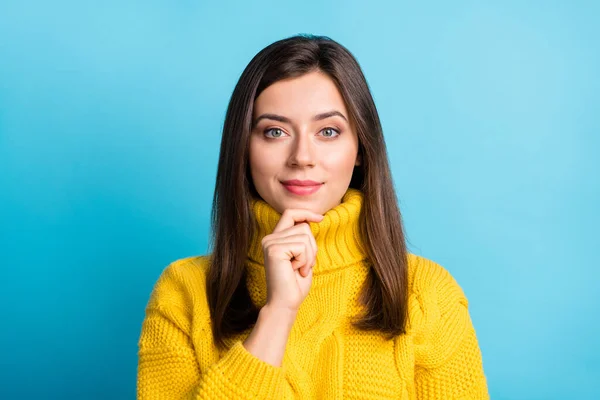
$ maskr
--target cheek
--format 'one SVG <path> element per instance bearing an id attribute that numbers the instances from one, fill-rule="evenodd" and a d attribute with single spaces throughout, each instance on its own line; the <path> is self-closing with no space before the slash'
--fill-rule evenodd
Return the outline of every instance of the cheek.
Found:
<path id="1" fill-rule="evenodd" d="M 342 151 L 333 151 L 327 152 L 326 156 L 322 157 L 322 163 L 326 169 L 333 173 L 345 175 L 346 174 L 352 174 L 355 164 L 357 152 L 350 145 L 349 148 Z"/>
<path id="2" fill-rule="evenodd" d="M 249 151 L 249 163 L 252 176 L 256 178 L 259 178 L 263 176 L 270 175 L 276 171 L 277 171 L 277 160 L 271 152 L 267 157 L 267 150 L 261 147 L 260 143 L 253 143 L 251 140 Z"/>

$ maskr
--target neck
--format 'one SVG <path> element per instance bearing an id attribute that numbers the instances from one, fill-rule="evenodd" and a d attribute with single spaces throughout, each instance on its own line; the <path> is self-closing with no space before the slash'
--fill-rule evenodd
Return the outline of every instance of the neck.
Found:
<path id="1" fill-rule="evenodd" d="M 344 195 L 341 203 L 325 213 L 323 221 L 316 223 L 310 221 L 309 225 L 318 247 L 315 266 L 312 268 L 314 277 L 348 267 L 363 261 L 367 258 L 365 247 L 361 239 L 359 220 L 364 198 L 361 191 L 350 187 Z M 257 223 L 258 229 L 253 233 L 248 254 L 249 261 L 264 267 L 264 258 L 261 241 L 264 236 L 272 233 L 281 216 L 278 212 L 262 199 L 253 199 L 251 205 Z"/>

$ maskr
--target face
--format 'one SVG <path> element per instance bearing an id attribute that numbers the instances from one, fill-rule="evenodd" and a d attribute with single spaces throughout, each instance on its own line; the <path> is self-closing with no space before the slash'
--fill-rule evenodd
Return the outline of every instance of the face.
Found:
<path id="1" fill-rule="evenodd" d="M 354 167 L 360 163 L 358 156 L 358 138 L 349 116 L 344 100 L 332 79 L 322 72 L 311 72 L 299 77 L 281 80 L 268 87 L 259 95 L 254 104 L 253 125 L 250 139 L 249 160 L 252 179 L 259 196 L 280 213 L 289 208 L 304 208 L 322 214 L 339 204 L 350 183 Z"/>

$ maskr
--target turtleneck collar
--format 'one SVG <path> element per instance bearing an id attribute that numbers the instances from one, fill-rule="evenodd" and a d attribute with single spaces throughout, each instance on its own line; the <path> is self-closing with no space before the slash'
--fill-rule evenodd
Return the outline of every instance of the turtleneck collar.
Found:
<path id="1" fill-rule="evenodd" d="M 322 221 L 317 223 L 311 222 L 309 224 L 318 246 L 316 264 L 313 268 L 313 274 L 315 278 L 319 275 L 353 265 L 367 259 L 366 250 L 361 239 L 359 224 L 359 216 L 363 203 L 364 195 L 359 189 L 348 188 L 340 204 L 326 212 Z M 248 253 L 248 260 L 264 266 L 264 257 L 261 242 L 262 238 L 268 234 L 272 233 L 281 216 L 282 215 L 263 200 L 254 198 L 251 202 L 251 207 L 258 225 L 258 230 L 254 232 Z"/>

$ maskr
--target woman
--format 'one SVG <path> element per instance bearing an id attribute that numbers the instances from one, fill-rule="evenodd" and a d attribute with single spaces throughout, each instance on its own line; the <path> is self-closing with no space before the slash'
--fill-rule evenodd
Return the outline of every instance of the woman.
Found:
<path id="1" fill-rule="evenodd" d="M 442 266 L 428 259 L 408 253 L 378 114 L 361 68 L 348 50 L 329 38 L 301 35 L 275 42 L 258 53 L 246 67 L 232 94 L 224 125 L 213 206 L 211 254 L 176 260 L 163 271 L 150 297 L 140 335 L 137 392 L 139 399 L 459 399 L 484 399 L 489 398 L 480 351 L 463 290 Z"/>

